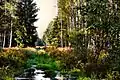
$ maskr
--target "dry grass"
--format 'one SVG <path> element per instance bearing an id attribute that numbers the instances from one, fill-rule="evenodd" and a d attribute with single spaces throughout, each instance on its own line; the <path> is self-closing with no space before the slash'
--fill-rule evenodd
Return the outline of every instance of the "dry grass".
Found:
<path id="1" fill-rule="evenodd" d="M 35 51 L 37 50 L 33 47 L 21 48 L 15 47 L 11 47 L 13 48 L 4 48 L 3 50 L 5 51 L 11 49 L 20 50 L 18 49 L 23 49 L 28 50 Z"/>

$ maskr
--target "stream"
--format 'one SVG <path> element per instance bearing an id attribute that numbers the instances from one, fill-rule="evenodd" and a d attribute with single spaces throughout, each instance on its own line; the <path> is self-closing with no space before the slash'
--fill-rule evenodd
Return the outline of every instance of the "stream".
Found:
<path id="1" fill-rule="evenodd" d="M 66 75 L 62 75 L 59 71 L 56 71 L 54 73 L 49 71 L 46 71 L 46 70 L 40 70 L 35 68 L 35 67 L 31 67 L 31 68 L 24 70 L 24 73 L 17 77 L 15 77 L 15 80 L 77 80 L 77 78 L 76 77 L 71 77 L 72 76 L 67 74 Z M 53 74 L 55 74 L 54 76 Z M 52 75 L 53 75 L 53 76 Z M 66 75 L 67 75 L 67 76 Z"/>
<path id="2" fill-rule="evenodd" d="M 55 74 L 56 72 L 56 76 L 54 78 L 48 77 L 49 75 L 45 72 L 47 71 L 42 70 L 38 70 L 38 69 L 31 67 L 33 68 L 26 69 L 24 72 L 24 73 L 17 77 L 15 77 L 15 80 L 63 80 L 61 74 L 60 76 L 60 72 L 56 71 Z"/>

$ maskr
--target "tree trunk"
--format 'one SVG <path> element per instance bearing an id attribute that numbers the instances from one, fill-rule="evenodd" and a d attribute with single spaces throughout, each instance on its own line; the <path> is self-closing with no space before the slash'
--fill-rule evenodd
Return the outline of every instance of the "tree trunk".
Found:
<path id="1" fill-rule="evenodd" d="M 12 26 L 11 27 L 10 38 L 10 42 L 9 40 L 10 44 L 9 42 L 9 48 L 11 48 L 12 40 Z M 12 25 L 12 23 L 10 24 Z"/>
<path id="2" fill-rule="evenodd" d="M 13 16 L 12 15 L 13 15 L 13 11 L 12 10 L 11 12 L 11 24 L 10 37 L 9 44 L 9 48 L 11 48 L 12 40 L 12 28 L 13 24 L 12 20 Z M 12 7 L 11 5 L 11 11 L 12 9 Z"/>
<path id="3" fill-rule="evenodd" d="M 6 36 L 6 32 L 5 30 L 3 35 L 4 35 L 3 45 L 3 49 L 5 46 L 5 40 Z"/>
<path id="4" fill-rule="evenodd" d="M 10 35 L 10 39 L 9 43 L 10 41 L 9 48 L 11 48 L 12 40 L 12 26 L 13 24 L 11 20 L 11 26 Z"/>

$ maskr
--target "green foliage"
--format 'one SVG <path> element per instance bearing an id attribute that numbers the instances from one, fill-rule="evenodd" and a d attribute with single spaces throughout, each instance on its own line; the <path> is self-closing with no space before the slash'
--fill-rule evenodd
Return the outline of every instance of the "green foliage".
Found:
<path id="1" fill-rule="evenodd" d="M 51 24 L 49 24 L 47 29 L 44 34 L 43 38 L 45 42 L 47 42 L 48 45 L 57 46 L 55 47 L 60 47 L 61 45 L 61 38 L 63 42 L 63 46 L 68 46 L 68 36 L 69 38 L 68 33 L 68 29 L 67 31 L 68 28 L 67 23 L 68 25 L 67 20 L 68 20 L 65 16 L 64 18 L 64 14 L 63 16 L 58 15 L 55 19 L 54 17 L 54 20 L 49 23 Z"/>
<path id="2" fill-rule="evenodd" d="M 1 78 L 6 80 L 11 78 L 11 79 L 17 74 L 21 74 L 19 73 L 23 72 L 23 64 L 24 66 L 26 59 L 27 61 L 27 55 L 24 54 L 22 50 L 6 50 L 8 51 L 4 51 L 0 53 L 0 65 L 1 63 L 0 68 L 0 72 Z"/>
<path id="3" fill-rule="evenodd" d="M 55 21 L 51 21 L 51 22 L 48 27 L 48 28 L 45 32 L 44 37 L 43 35 L 43 39 L 48 45 L 59 46 L 60 46 L 60 38 L 61 40 L 60 36 L 61 32 L 60 34 L 60 22 L 58 17 L 53 20 Z"/>
<path id="4" fill-rule="evenodd" d="M 58 0 L 58 22 L 57 20 L 54 22 L 58 23 L 57 22 L 61 24 L 60 20 L 62 19 L 63 25 L 63 29 L 66 31 L 62 33 L 67 35 L 68 36 L 64 36 L 64 40 L 68 40 L 68 43 L 71 43 L 71 45 L 74 51 L 72 53 L 68 52 L 60 51 L 59 50 L 55 48 L 47 49 L 47 50 L 52 57 L 56 57 L 59 61 L 60 59 L 66 67 L 65 69 L 67 68 L 71 69 L 76 68 L 80 69 L 90 76 L 91 75 L 95 76 L 95 78 L 101 78 L 99 79 L 106 78 L 107 73 L 112 73 L 112 71 L 118 71 L 118 73 L 116 74 L 112 74 L 112 76 L 118 77 L 120 69 L 120 57 L 119 53 L 120 47 L 120 36 L 119 38 L 120 30 L 119 28 L 120 24 L 120 13 L 119 15 L 120 9 L 119 11 L 120 5 L 120 1 L 114 0 L 116 1 L 110 0 L 102 0 L 104 1 L 98 0 L 88 0 L 90 1 L 84 0 L 80 1 L 80 0 L 75 1 L 73 0 Z M 45 33 L 45 35 L 48 39 L 46 41 L 51 43 L 49 44 L 56 43 L 55 45 L 56 46 L 60 40 L 55 34 L 47 34 L 47 37 Z M 59 30 L 57 29 L 61 27 L 53 24 L 55 24 L 53 21 L 51 27 L 50 26 L 47 32 L 51 31 L 51 33 L 57 31 L 59 35 L 60 36 L 61 30 Z M 86 77 L 85 79 L 88 80 L 90 79 Z M 55 25 L 55 27 L 52 31 L 52 29 Z M 116 79 L 118 78 L 113 78 Z"/>
<path id="5" fill-rule="evenodd" d="M 107 75 L 107 79 L 110 80 L 119 80 L 120 79 L 120 75 L 118 71 L 111 71 L 113 72 L 109 72 Z"/>
<path id="6" fill-rule="evenodd" d="M 46 51 L 51 57 L 55 58 L 60 61 L 60 63 L 61 69 L 66 70 L 72 69 L 75 68 L 78 63 L 77 62 L 76 57 L 75 59 L 75 54 L 70 50 L 64 50 L 60 51 L 58 48 L 54 47 L 48 47 L 47 49 L 46 47 Z"/>
<path id="7" fill-rule="evenodd" d="M 1 64 L 1 68 L 3 66 L 7 67 L 5 66 L 11 66 L 15 68 L 20 68 L 22 65 L 22 63 L 23 65 L 26 58 L 26 56 L 22 53 L 21 52 L 23 51 L 15 50 L 9 50 L 5 52 L 2 52 L 0 56 L 1 62 L 0 61 Z M 7 62 L 4 62 L 5 61 Z"/>
<path id="8" fill-rule="evenodd" d="M 14 71 L 13 71 L 8 67 L 4 67 L 4 66 L 0 68 L 0 77 L 1 75 L 0 79 L 3 80 L 1 79 L 6 80 L 7 80 L 11 78 L 12 79 L 13 74 L 14 76 Z"/>
<path id="9" fill-rule="evenodd" d="M 14 36 L 14 33 L 16 29 L 17 24 L 16 26 L 17 21 L 17 17 L 15 16 L 16 6 L 15 8 L 16 4 L 17 1 L 13 0 L 9 0 L 11 1 L 8 0 L 6 1 L 1 1 L 2 4 L 0 6 L 0 13 L 1 11 L 0 16 L 0 30 L 2 31 L 0 31 L 2 35 L 3 33 L 8 41 L 5 41 L 5 46 L 7 46 L 9 45 L 7 44 L 12 42 L 12 39 L 10 39 L 12 38 L 8 39 L 9 36 Z M 11 30 L 12 34 L 9 34 Z M 2 41 L 3 43 L 3 40 Z M 9 41 L 11 42 L 8 42 Z M 9 43 L 6 43 L 7 42 Z"/>
<path id="10" fill-rule="evenodd" d="M 29 58 L 32 54 L 36 54 L 37 53 L 31 50 L 23 49 L 6 49 L 4 50 L 0 53 L 0 77 L 1 75 L 0 79 L 3 80 L 1 79 L 8 80 L 12 80 L 12 78 L 14 78 L 16 76 L 21 74 L 21 72 L 22 74 L 25 68 L 24 66 Z"/>
<path id="11" fill-rule="evenodd" d="M 18 2 L 17 6 L 16 15 L 18 18 L 18 26 L 16 32 L 15 31 L 16 36 L 15 40 L 16 40 L 18 46 L 22 47 L 25 46 L 23 47 L 30 46 L 35 46 L 35 43 L 37 39 L 37 33 L 35 25 L 34 27 L 34 22 L 38 21 L 37 20 L 36 18 L 37 14 L 36 14 L 38 10 L 38 9 L 35 2 L 32 1 L 34 0 L 22 0 Z"/>
<path id="12" fill-rule="evenodd" d="M 120 61 L 119 52 L 120 48 L 119 41 L 119 22 L 120 24 L 119 19 L 120 19 L 119 10 L 120 6 L 119 5 L 120 2 L 118 0 L 116 4 L 116 1 L 102 0 L 104 1 L 98 0 L 93 0 L 85 1 L 87 0 L 82 1 L 58 0 L 58 5 L 59 11 L 58 18 L 62 19 L 63 24 L 63 28 L 67 31 L 65 32 L 62 33 L 65 34 L 67 32 L 68 38 L 66 35 L 64 39 L 67 39 L 71 44 L 74 51 L 71 57 L 71 53 L 69 56 L 65 57 L 66 55 L 63 56 L 64 52 L 63 53 L 55 49 L 48 50 L 49 53 L 50 51 L 50 55 L 57 58 L 58 59 L 64 60 L 64 58 L 68 61 L 66 62 L 62 62 L 66 64 L 67 68 L 71 68 L 69 66 L 74 64 L 74 66 L 72 67 L 81 68 L 86 71 L 88 71 L 85 69 L 89 68 L 88 73 L 89 71 L 91 76 L 92 72 L 94 72 L 97 76 L 98 77 L 104 78 L 108 71 L 114 70 L 118 70 L 119 72 L 119 65 Z M 53 42 L 58 44 L 59 43 L 57 42 L 61 40 L 54 34 L 52 34 L 50 37 L 49 35 L 46 37 L 49 37 L 48 42 L 50 41 L 52 43 Z M 58 33 L 61 31 L 56 28 L 54 28 L 55 31 L 56 29 Z M 52 31 L 52 27 L 47 31 Z M 69 21 L 67 22 L 66 23 L 67 20 L 71 20 L 71 24 Z M 73 64 L 71 60 L 75 61 L 74 62 Z M 89 65 L 87 64 L 91 64 L 86 68 L 85 67 Z M 68 24 L 70 23 L 70 27 Z M 68 28 L 65 27 L 69 26 L 68 27 Z M 51 37 L 53 35 L 55 36 Z M 55 21 L 58 22 L 60 21 Z"/>
<path id="13" fill-rule="evenodd" d="M 59 64 L 56 63 L 58 62 L 54 61 L 56 60 L 52 58 L 45 53 L 46 54 L 32 54 L 31 56 L 27 61 L 25 66 L 27 67 L 25 68 L 29 68 L 33 65 L 38 65 L 36 66 L 38 69 L 51 70 L 59 70 Z"/>
<path id="14" fill-rule="evenodd" d="M 1 23 L 0 27 L 5 28 L 9 28 L 8 24 L 9 25 L 11 24 L 9 24 L 10 22 L 11 21 L 7 19 L 13 19 L 9 16 L 11 16 L 11 10 L 12 12 L 11 7 L 13 7 L 12 4 L 8 3 L 10 2 L 5 2 L 4 4 L 0 5 L 1 14 L 0 17 L 1 17 L 0 20 L 0 25 Z M 5 25 L 6 23 L 7 25 L 8 26 Z M 6 13 L 5 11 L 6 9 Z M 9 23 L 8 23 L 8 22 L 9 22 Z"/>
<path id="15" fill-rule="evenodd" d="M 76 80 L 93 80 L 88 77 L 81 77 L 81 76 Z"/>
<path id="16" fill-rule="evenodd" d="M 29 50 L 25 49 L 6 49 L 0 53 L 0 77 L 1 75 L 0 79 L 6 79 L 4 80 L 11 79 L 16 76 L 21 74 L 22 72 L 23 74 L 24 69 L 26 69 L 32 67 L 32 65 L 37 65 L 36 68 L 41 69 L 47 70 L 46 71 L 46 73 L 49 74 L 54 73 L 54 74 L 51 75 L 51 77 L 56 75 L 54 75 L 55 73 L 53 72 L 56 70 L 60 70 L 60 62 L 55 60 L 56 59 L 51 58 L 49 55 L 44 52 L 45 53 L 38 51 L 40 52 L 36 52 L 28 49 Z"/>
<path id="17" fill-rule="evenodd" d="M 49 25 L 45 33 L 43 38 L 48 45 L 57 46 L 55 47 L 50 47 L 46 49 L 48 56 L 45 52 L 41 52 L 44 54 L 34 52 L 26 51 L 13 51 L 15 50 L 4 52 L 0 52 L 2 53 L 0 57 L 1 68 L 1 73 L 2 75 L 2 70 L 8 66 L 10 66 L 10 68 L 6 69 L 4 73 L 9 72 L 13 73 L 9 70 L 15 71 L 13 70 L 13 66 L 15 69 L 19 69 L 25 64 L 25 68 L 29 68 L 30 66 L 34 64 L 35 65 L 39 68 L 50 70 L 58 70 L 62 69 L 65 70 L 76 69 L 76 68 L 81 70 L 81 72 L 84 72 L 88 76 L 84 75 L 80 76 L 78 80 L 91 80 L 92 76 L 95 80 L 97 78 L 101 79 L 104 78 L 110 80 L 118 80 L 119 78 L 120 66 L 120 29 L 120 8 L 120 1 L 116 0 L 88 0 L 90 1 L 84 0 L 76 0 L 78 1 L 70 0 L 58 0 L 58 15 Z M 10 25 L 10 19 L 13 21 L 18 21 L 18 26 L 15 33 L 17 38 L 16 37 L 16 41 L 20 47 L 25 47 L 23 46 L 34 44 L 35 40 L 32 39 L 36 39 L 35 31 L 36 27 L 33 24 L 37 19 L 34 18 L 38 15 L 34 14 L 38 11 L 36 8 L 36 4 L 31 2 L 33 2 L 33 0 L 23 0 L 18 3 L 18 8 L 17 12 L 18 20 L 14 19 L 15 17 L 10 18 L 11 13 L 15 10 L 12 4 L 8 3 L 7 2 L 5 7 L 0 7 L 0 17 L 5 17 L 0 19 L 0 25 L 6 28 Z M 60 51 L 57 47 L 60 46 L 61 41 L 63 38 L 63 42 L 64 46 L 68 46 L 68 43 L 70 43 L 73 51 L 65 50 Z M 3 14 L 4 12 L 3 8 L 5 8 L 7 12 L 6 16 Z M 8 77 L 13 75 L 7 74 L 9 76 Z M 52 73 L 51 71 L 49 72 L 48 70 L 48 73 Z M 62 33 L 62 37 L 61 39 L 61 32 Z M 21 54 L 21 53 L 25 53 L 26 54 Z M 27 4 L 28 2 L 29 6 Z"/>
<path id="18" fill-rule="evenodd" d="M 57 75 L 56 74 L 54 70 L 45 70 L 45 75 L 46 73 L 45 77 L 48 77 L 52 79 L 53 78 Z"/>
<path id="19" fill-rule="evenodd" d="M 119 21 L 116 21 L 116 19 L 118 20 L 120 19 L 119 14 L 115 15 L 117 14 L 115 13 L 119 13 L 119 10 L 117 10 L 120 6 L 117 4 L 119 4 L 119 0 L 117 3 L 115 1 L 111 2 L 108 0 L 102 0 L 104 1 L 98 0 L 88 0 L 90 1 L 77 2 L 77 7 L 75 11 L 75 13 L 77 12 L 79 13 L 73 16 L 79 16 L 80 16 L 77 22 L 77 19 L 75 23 L 79 22 L 81 23 L 73 26 L 75 26 L 75 31 L 73 27 L 72 31 L 73 30 L 74 30 L 70 36 L 70 40 L 73 48 L 77 57 L 77 61 L 80 61 L 81 64 L 85 64 L 82 66 L 86 67 L 85 66 L 90 63 L 91 65 L 91 67 L 89 66 L 90 68 L 87 67 L 86 69 L 90 69 L 87 71 L 91 73 L 89 74 L 92 74 L 92 72 L 97 71 L 94 73 L 100 78 L 104 78 L 105 77 L 101 75 L 106 75 L 107 71 L 115 70 L 119 70 L 120 69 L 116 68 L 119 67 L 119 46 L 119 39 L 118 34 L 119 36 Z M 96 64 L 96 66 L 92 66 L 92 65 Z M 92 70 L 94 69 L 98 69 L 96 70 Z M 100 70 L 102 71 L 98 71 L 97 70 Z M 75 18 L 72 19 L 76 19 L 76 17 Z M 114 58 L 111 57 L 115 56 L 114 57 Z M 116 7 L 114 6 L 117 5 Z M 80 7 L 79 5 L 80 3 Z M 79 29 L 78 27 L 79 25 Z M 118 66 L 116 67 L 114 66 Z M 102 65 L 104 66 L 101 66 Z M 91 70 L 93 71 L 90 71 Z"/>

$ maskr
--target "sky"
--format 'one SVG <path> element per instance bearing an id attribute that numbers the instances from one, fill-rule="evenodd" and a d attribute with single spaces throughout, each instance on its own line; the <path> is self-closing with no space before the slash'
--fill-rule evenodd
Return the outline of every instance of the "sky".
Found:
<path id="1" fill-rule="evenodd" d="M 57 0 L 35 0 L 36 3 L 38 8 L 41 10 L 38 11 L 38 15 L 37 18 L 39 19 L 36 23 L 35 21 L 35 26 L 39 27 L 37 29 L 37 30 L 39 37 L 39 38 L 43 38 L 42 37 L 45 31 L 48 26 L 49 23 L 51 23 L 49 22 L 53 20 L 53 17 L 54 19 L 57 14 L 58 9 L 57 8 Z"/>

